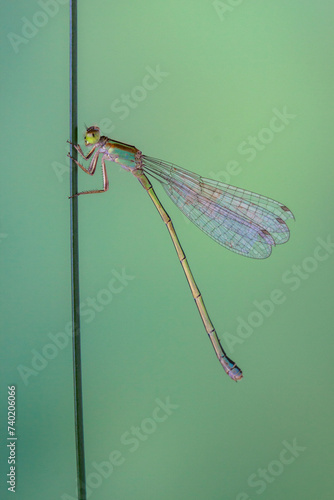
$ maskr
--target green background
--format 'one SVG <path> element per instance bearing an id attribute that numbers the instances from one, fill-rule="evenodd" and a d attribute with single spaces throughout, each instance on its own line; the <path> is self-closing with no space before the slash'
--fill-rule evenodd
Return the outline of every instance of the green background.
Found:
<path id="1" fill-rule="evenodd" d="M 244 371 L 244 379 L 236 385 L 225 375 L 208 341 L 169 237 L 148 196 L 131 175 L 108 163 L 111 190 L 106 194 L 79 198 L 81 298 L 85 311 L 82 317 L 82 341 L 86 466 L 92 499 L 203 499 L 330 500 L 334 494 L 332 478 L 333 442 L 333 246 L 319 250 L 319 241 L 332 239 L 333 187 L 332 144 L 333 129 L 332 2 L 296 1 L 148 1 L 108 2 L 79 1 L 79 140 L 86 124 L 105 124 L 104 132 L 115 139 L 135 145 L 146 154 L 171 161 L 183 167 L 280 200 L 293 210 L 297 221 L 289 221 L 290 243 L 274 249 L 271 257 L 263 261 L 250 260 L 222 248 L 189 223 L 158 186 L 156 190 L 170 213 L 213 321 L 227 351 Z M 71 344 L 64 332 L 70 320 L 69 180 L 66 141 L 69 137 L 68 2 L 26 2 L 22 0 L 5 3 L 2 8 L 1 70 L 2 164 L 0 238 L 1 264 L 1 498 L 12 498 L 5 483 L 8 470 L 6 441 L 7 385 L 17 385 L 17 499 L 75 499 L 75 457 Z M 239 148 L 252 137 L 264 137 L 276 109 L 294 117 L 251 157 Z M 123 462 L 101 476 L 93 465 L 108 461 L 114 449 L 119 451 Z M 164 75 L 153 90 L 142 91 L 143 78 L 158 66 Z M 130 277 L 108 298 L 103 291 L 116 271 Z M 101 186 L 100 172 L 92 178 L 79 172 L 80 190 Z M 122 95 L 136 95 L 135 107 L 117 112 Z M 130 445 L 121 440 L 134 432 L 133 426 L 142 428 L 142 437 Z M 169 400 L 174 405 L 170 413 L 156 412 L 157 402 Z M 276 290 L 281 290 L 282 304 L 268 305 Z M 238 162 L 238 171 L 227 175 L 230 161 Z M 265 303 L 269 314 L 260 313 L 254 302 Z M 240 323 L 248 323 L 246 335 L 240 336 Z M 295 455 L 283 451 L 296 443 Z M 96 301 L 98 311 L 89 306 L 89 298 Z"/>

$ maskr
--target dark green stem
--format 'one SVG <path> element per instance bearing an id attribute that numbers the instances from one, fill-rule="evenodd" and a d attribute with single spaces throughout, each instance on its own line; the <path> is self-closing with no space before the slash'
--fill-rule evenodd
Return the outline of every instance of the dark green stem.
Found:
<path id="1" fill-rule="evenodd" d="M 79 255 L 78 232 L 78 197 L 75 196 L 70 199 L 71 209 L 71 284 L 72 309 L 72 324 L 73 358 L 74 396 L 75 430 L 77 474 L 77 496 L 78 500 L 86 500 L 85 467 L 84 444 L 83 419 L 82 382 L 81 357 L 80 330 L 80 307 L 79 284 Z M 77 152 L 72 144 L 77 144 L 78 135 L 77 114 L 77 0 L 70 0 L 70 130 L 71 156 L 77 160 Z M 70 174 L 70 195 L 72 196 L 78 192 L 78 174 L 76 165 L 72 160 Z"/>

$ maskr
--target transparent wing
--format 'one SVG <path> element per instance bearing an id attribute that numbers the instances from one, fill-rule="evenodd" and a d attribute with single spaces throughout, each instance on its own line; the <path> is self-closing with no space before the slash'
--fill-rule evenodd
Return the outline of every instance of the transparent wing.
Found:
<path id="1" fill-rule="evenodd" d="M 285 205 L 266 197 L 216 181 L 204 178 L 196 174 L 181 168 L 171 163 L 154 158 L 142 155 L 143 170 L 161 183 L 167 194 L 183 213 L 198 227 L 221 245 L 237 253 L 253 258 L 266 258 L 271 254 L 272 246 L 287 242 L 289 238 L 289 229 L 285 221 L 290 218 L 294 218 L 293 214 Z"/>

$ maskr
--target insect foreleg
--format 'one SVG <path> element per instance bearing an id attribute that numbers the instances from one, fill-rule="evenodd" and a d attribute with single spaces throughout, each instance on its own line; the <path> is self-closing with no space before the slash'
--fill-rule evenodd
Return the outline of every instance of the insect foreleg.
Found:
<path id="1" fill-rule="evenodd" d="M 96 150 L 97 145 L 94 145 L 90 151 L 89 151 L 87 155 L 84 154 L 82 150 L 80 145 L 78 144 L 76 145 L 72 143 L 69 141 L 67 141 L 68 143 L 73 145 L 73 146 L 82 157 L 86 160 L 87 160 L 91 157 L 94 152 L 95 148 Z"/>
<path id="2" fill-rule="evenodd" d="M 71 197 L 78 196 L 84 194 L 88 194 L 101 193 L 106 192 L 109 188 L 109 181 L 107 175 L 106 167 L 104 157 L 103 157 L 101 161 L 103 178 L 103 189 L 97 190 L 93 190 L 81 192 L 74 195 Z M 91 162 L 89 169 L 87 170 L 75 160 L 74 160 L 76 164 L 82 168 L 85 172 L 91 174 L 89 175 L 93 175 L 95 171 L 96 167 L 97 160 L 99 155 L 99 152 L 97 151 L 94 156 Z"/>

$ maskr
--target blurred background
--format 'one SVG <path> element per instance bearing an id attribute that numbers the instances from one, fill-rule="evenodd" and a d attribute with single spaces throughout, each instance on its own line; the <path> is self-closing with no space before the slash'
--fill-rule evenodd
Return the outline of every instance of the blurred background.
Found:
<path id="1" fill-rule="evenodd" d="M 289 222 L 291 237 L 287 244 L 274 248 L 270 258 L 262 261 L 247 259 L 222 248 L 186 220 L 156 183 L 157 193 L 172 218 L 211 317 L 226 350 L 244 371 L 244 379 L 236 385 L 225 375 L 208 340 L 168 234 L 147 195 L 133 176 L 108 163 L 110 189 L 107 194 L 79 198 L 83 381 L 87 487 L 90 499 L 203 499 L 254 500 L 332 499 L 333 416 L 333 277 L 334 263 L 332 134 L 333 130 L 332 2 L 294 1 L 148 1 L 110 2 L 81 0 L 79 4 L 78 60 L 80 141 L 86 125 L 98 124 L 105 135 L 136 146 L 146 154 L 167 160 L 200 174 L 277 199 L 293 210 L 296 220 Z M 6 2 L 2 9 L 1 100 L 3 146 L 0 221 L 1 278 L 1 367 L 0 430 L 1 498 L 11 498 L 7 486 L 7 385 L 17 385 L 17 498 L 27 500 L 72 500 L 76 498 L 72 366 L 70 331 L 69 162 L 67 158 L 69 131 L 69 26 L 68 1 Z M 92 178 L 79 171 L 79 190 L 99 188 L 102 184 L 100 173 Z"/>

